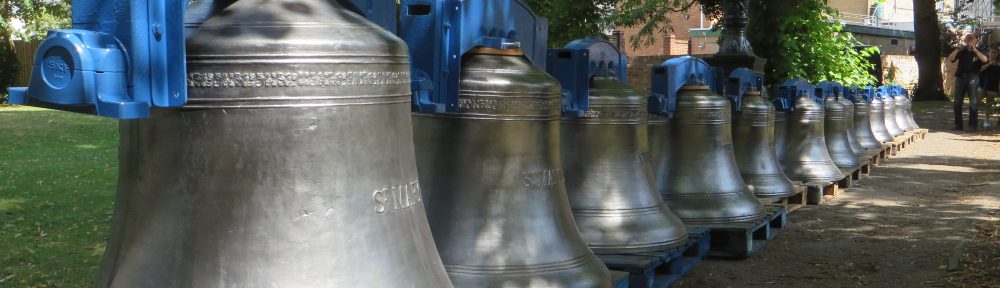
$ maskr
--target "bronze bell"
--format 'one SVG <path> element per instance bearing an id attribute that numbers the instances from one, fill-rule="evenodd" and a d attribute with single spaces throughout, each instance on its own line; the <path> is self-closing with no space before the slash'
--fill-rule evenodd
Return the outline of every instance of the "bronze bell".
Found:
<path id="1" fill-rule="evenodd" d="M 853 102 L 842 96 L 837 98 L 845 108 L 844 117 L 846 133 L 851 149 L 859 159 L 864 159 L 866 156 L 866 148 L 862 146 L 854 132 L 855 130 L 855 111 Z"/>
<path id="2" fill-rule="evenodd" d="M 882 98 L 884 109 L 883 108 L 884 114 L 884 124 L 888 133 L 894 137 L 903 135 L 904 132 L 898 125 L 895 114 L 896 110 L 895 100 L 894 97 L 888 94 L 883 94 Z"/>
<path id="3" fill-rule="evenodd" d="M 780 111 L 776 110 L 774 114 L 774 144 L 775 154 L 778 160 L 782 157 L 784 151 L 785 145 L 786 134 L 788 129 L 788 123 L 787 119 L 789 114 L 787 111 Z"/>
<path id="4" fill-rule="evenodd" d="M 743 94 L 740 103 L 741 109 L 733 112 L 732 123 L 732 136 L 734 144 L 734 154 L 741 174 L 750 191 L 758 197 L 773 197 L 777 198 L 790 196 L 796 193 L 794 186 L 788 178 L 784 175 L 774 149 L 775 120 L 774 122 L 775 109 L 773 105 L 762 97 L 760 90 L 750 89 Z"/>
<path id="5" fill-rule="evenodd" d="M 854 122 L 853 130 L 856 138 L 863 148 L 868 149 L 881 149 L 881 144 L 879 140 L 877 140 L 873 132 L 869 115 L 870 105 L 865 99 L 864 95 L 861 95 L 863 89 L 868 89 L 866 88 L 863 88 L 854 90 L 853 100 L 854 114 L 853 118 Z"/>
<path id="6" fill-rule="evenodd" d="M 190 19 L 187 47 L 189 101 L 179 109 L 153 109 L 148 119 L 121 121 L 119 187 L 109 240 L 97 287 L 428 287 L 451 287 L 431 235 L 419 189 L 411 136 L 410 109 L 410 74 L 406 46 L 401 40 L 333 1 L 203 1 L 197 1 L 187 12 L 220 11 L 207 19 Z"/>
<path id="7" fill-rule="evenodd" d="M 871 99 L 869 112 L 871 128 L 872 131 L 877 140 L 881 142 L 891 142 L 894 140 L 894 136 L 887 130 L 885 123 L 885 106 L 880 96 L 876 95 Z"/>
<path id="8" fill-rule="evenodd" d="M 914 118 L 913 111 L 913 103 L 912 99 L 909 98 L 909 96 L 906 96 L 906 106 L 904 112 L 906 115 L 908 126 L 913 129 L 920 129 L 919 125 L 916 123 Z"/>
<path id="9" fill-rule="evenodd" d="M 895 103 L 895 120 L 898 127 L 901 130 L 905 132 L 912 131 L 916 128 L 910 127 L 910 123 L 909 119 L 907 115 L 909 99 L 902 95 L 898 95 L 894 97 Z"/>
<path id="10" fill-rule="evenodd" d="M 647 127 L 649 159 L 651 164 L 651 168 L 654 178 L 654 186 L 659 190 L 667 185 L 667 176 L 670 166 L 670 146 L 672 141 L 670 137 L 671 131 L 671 125 L 669 116 L 649 113 L 648 118 Z"/>
<path id="11" fill-rule="evenodd" d="M 451 113 L 414 113 L 414 123 L 417 160 L 424 200 L 435 241 L 450 277 L 456 287 L 611 287 L 610 273 L 584 242 L 574 220 L 567 195 L 559 148 L 559 125 L 561 94 L 559 82 L 530 63 L 518 49 L 475 48 L 464 54 L 458 88 L 458 111 Z"/>
<path id="12" fill-rule="evenodd" d="M 730 101 L 710 91 L 707 85 L 690 83 L 679 88 L 677 95 L 676 112 L 671 119 L 669 152 L 664 186 L 659 187 L 663 196 L 671 210 L 687 224 L 725 223 L 754 220 L 764 216 L 763 207 L 748 189 L 741 176 L 735 160 L 732 136 Z"/>
<path id="13" fill-rule="evenodd" d="M 593 77 L 590 82 L 589 109 L 582 117 L 563 117 L 561 121 L 560 137 L 562 160 L 564 164 L 567 191 L 574 218 L 584 240 L 591 249 L 599 253 L 630 253 L 665 249 L 686 243 L 687 234 L 683 223 L 667 207 L 655 187 L 647 153 L 648 149 L 646 123 L 647 119 L 646 98 L 638 94 L 614 77 Z"/>
<path id="14" fill-rule="evenodd" d="M 796 91 L 799 96 L 795 98 L 794 111 L 789 114 L 784 153 L 779 159 L 786 176 L 793 181 L 811 182 L 816 181 L 821 182 L 836 181 L 842 178 L 841 172 L 833 161 L 827 148 L 824 129 L 824 108 L 810 98 L 809 91 Z"/>
<path id="15" fill-rule="evenodd" d="M 846 169 L 852 169 L 860 165 L 852 149 L 847 137 L 848 131 L 845 119 L 846 113 L 845 106 L 841 103 L 836 95 L 831 93 L 826 96 L 824 102 L 825 113 L 824 132 L 827 148 L 831 158 L 838 167 Z"/>

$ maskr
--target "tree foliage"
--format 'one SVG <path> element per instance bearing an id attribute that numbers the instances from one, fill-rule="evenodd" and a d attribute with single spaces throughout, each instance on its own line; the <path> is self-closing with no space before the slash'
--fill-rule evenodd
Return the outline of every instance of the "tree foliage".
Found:
<path id="1" fill-rule="evenodd" d="M 30 65 L 30 63 L 18 63 L 13 47 L 15 37 L 28 40 L 38 40 L 45 36 L 47 30 L 68 27 L 70 23 L 70 0 L 0 0 L 0 104 L 6 103 L 6 95 L 7 89 L 18 76 L 20 65 Z M 14 26 L 15 19 L 19 20 L 24 24 L 23 29 L 19 30 Z"/>
<path id="2" fill-rule="evenodd" d="M 776 83 L 790 78 L 801 77 L 813 82 L 830 80 L 849 85 L 863 85 L 873 83 L 875 79 L 867 70 L 873 66 L 865 59 L 878 48 L 854 49 L 860 43 L 849 33 L 842 31 L 842 25 L 834 20 L 838 12 L 828 7 L 826 0 L 797 0 L 783 1 L 749 0 L 748 7 L 749 24 L 747 34 L 755 53 L 767 60 L 766 75 L 769 83 Z M 662 25 L 669 25 L 668 13 L 687 10 L 693 3 L 682 0 L 625 0 L 617 14 L 612 18 L 615 23 L 628 27 L 641 27 L 630 41 L 634 47 L 655 42 L 656 32 L 670 31 Z M 722 14 L 722 0 L 699 0 L 706 17 L 719 20 Z"/>
<path id="3" fill-rule="evenodd" d="M 607 19 L 615 6 L 616 0 L 593 0 L 589 1 L 571 0 L 525 0 L 525 2 L 536 13 L 549 19 L 549 46 L 554 48 L 561 47 L 573 40 L 594 36 L 603 36 L 604 32 L 612 27 Z"/>

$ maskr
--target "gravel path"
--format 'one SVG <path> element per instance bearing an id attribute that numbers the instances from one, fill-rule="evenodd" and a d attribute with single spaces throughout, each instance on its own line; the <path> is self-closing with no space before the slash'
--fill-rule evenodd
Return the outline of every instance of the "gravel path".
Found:
<path id="1" fill-rule="evenodd" d="M 982 237 L 983 224 L 996 227 L 1000 204 L 1000 138 L 997 131 L 955 132 L 947 130 L 951 125 L 950 107 L 943 103 L 919 113 L 917 120 L 923 127 L 932 129 L 925 139 L 917 142 L 873 170 L 872 174 L 838 197 L 819 206 L 807 206 L 789 215 L 790 226 L 760 252 L 744 260 L 707 260 L 690 272 L 677 287 L 987 287 L 1000 287 L 1000 274 L 966 277 L 961 273 L 983 273 L 991 267 L 978 267 L 973 265 L 997 265 L 997 257 L 982 257 L 983 249 L 995 251 L 1000 244 L 995 238 Z M 966 251 L 959 272 L 947 272 L 946 267 L 957 245 L 967 241 L 973 252 Z"/>

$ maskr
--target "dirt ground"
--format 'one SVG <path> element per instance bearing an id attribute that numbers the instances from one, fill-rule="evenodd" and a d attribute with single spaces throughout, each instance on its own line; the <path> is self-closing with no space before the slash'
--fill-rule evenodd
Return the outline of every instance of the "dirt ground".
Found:
<path id="1" fill-rule="evenodd" d="M 763 250 L 743 260 L 706 260 L 688 274 L 676 287 L 1000 287 L 1000 158 L 1000 131 L 958 132 L 948 130 L 952 125 L 950 106 L 942 103 L 922 111 L 916 118 L 921 127 L 932 129 L 925 139 L 917 142 L 874 169 L 872 174 L 838 197 L 819 206 L 808 206 L 789 214 L 790 225 L 777 238 L 766 245 Z M 948 264 L 954 253 L 961 256 L 957 272 L 947 272 Z"/>

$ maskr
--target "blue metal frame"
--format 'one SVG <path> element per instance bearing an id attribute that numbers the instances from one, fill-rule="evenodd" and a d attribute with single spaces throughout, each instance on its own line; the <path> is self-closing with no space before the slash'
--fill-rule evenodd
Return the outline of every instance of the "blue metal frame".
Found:
<path id="1" fill-rule="evenodd" d="M 824 81 L 816 84 L 816 92 L 821 104 L 825 104 L 825 97 L 832 95 L 836 97 L 843 95 L 844 86 L 838 82 L 830 81 Z"/>
<path id="2" fill-rule="evenodd" d="M 459 80 L 463 55 L 472 48 L 479 47 L 503 49 L 520 47 L 528 60 L 544 70 L 547 40 L 547 20 L 534 14 L 529 7 L 518 0 L 403 0 L 401 4 L 399 36 L 409 45 L 412 69 L 413 110 L 420 112 L 457 112 L 458 93 L 457 88 Z"/>
<path id="3" fill-rule="evenodd" d="M 73 29 L 50 31 L 36 53 L 33 71 L 29 87 L 9 87 L 10 103 L 36 106 L 124 119 L 143 118 L 148 116 L 150 107 L 179 107 L 187 100 L 183 17 L 188 1 L 166 0 L 78 0 L 72 2 Z"/>
<path id="4" fill-rule="evenodd" d="M 651 70 L 651 91 L 648 100 L 648 109 L 650 113 L 665 115 L 670 115 L 676 111 L 677 93 L 680 88 L 686 85 L 707 85 L 711 87 L 717 87 L 715 77 L 719 70 L 713 68 L 701 59 L 689 56 L 683 56 L 667 60 L 659 65 L 653 66 Z"/>
<path id="5" fill-rule="evenodd" d="M 796 98 L 804 96 L 809 97 L 818 103 L 823 103 L 816 94 L 817 92 L 815 86 L 810 83 L 806 80 L 801 78 L 794 78 L 786 81 L 780 85 L 775 86 L 775 97 L 772 101 L 778 111 L 794 111 L 794 103 Z"/>
<path id="6" fill-rule="evenodd" d="M 733 104 L 733 111 L 741 111 L 742 96 L 748 91 L 763 91 L 763 76 L 747 68 L 737 68 L 731 72 L 725 83 L 725 95 Z"/>
<path id="7" fill-rule="evenodd" d="M 563 48 L 557 48 L 549 49 L 546 61 L 547 72 L 562 83 L 562 111 L 564 116 L 577 117 L 582 117 L 589 108 L 589 92 L 590 80 L 594 77 L 616 77 L 623 83 L 627 83 L 626 75 L 627 57 L 624 53 L 620 51 L 609 42 L 592 38 L 573 40 Z"/>
<path id="8" fill-rule="evenodd" d="M 395 34 L 398 33 L 398 7 L 395 0 L 338 0 L 339 3 L 346 8 L 363 16 L 368 20 Z"/>
<path id="9" fill-rule="evenodd" d="M 857 87 L 856 85 L 853 85 L 849 87 L 844 87 L 842 96 L 853 103 L 858 101 L 858 97 L 861 92 L 862 94 L 862 88 Z"/>

